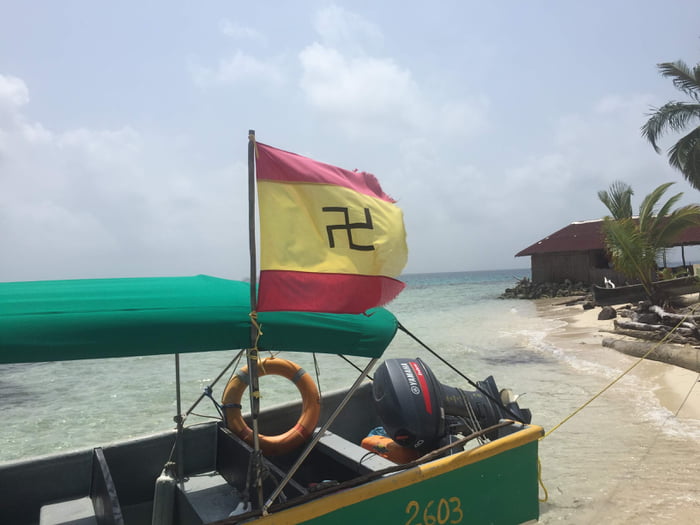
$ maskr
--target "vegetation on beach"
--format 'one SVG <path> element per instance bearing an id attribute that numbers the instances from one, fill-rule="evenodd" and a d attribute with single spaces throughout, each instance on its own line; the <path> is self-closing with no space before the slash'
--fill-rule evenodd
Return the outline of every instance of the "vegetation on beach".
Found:
<path id="1" fill-rule="evenodd" d="M 677 237 L 689 226 L 700 225 L 700 206 L 695 204 L 688 205 L 672 209 L 684 193 L 676 193 L 660 206 L 660 201 L 672 183 L 663 183 L 643 199 L 637 218 L 632 215 L 631 197 L 633 193 L 632 188 L 625 183 L 617 181 L 610 185 L 609 191 L 598 191 L 598 197 L 612 214 L 603 219 L 603 232 L 605 236 L 605 244 L 614 269 L 633 280 L 641 283 L 649 299 L 653 302 L 657 302 L 661 299 L 654 287 L 657 271 L 657 262 L 664 249 L 671 246 Z"/>

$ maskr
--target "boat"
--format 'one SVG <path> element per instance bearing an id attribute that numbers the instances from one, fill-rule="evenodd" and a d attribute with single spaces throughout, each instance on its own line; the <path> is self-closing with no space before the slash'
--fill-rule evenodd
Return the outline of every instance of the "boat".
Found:
<path id="1" fill-rule="evenodd" d="M 405 524 L 524 523 L 538 520 L 538 440 L 544 433 L 508 389 L 499 390 L 492 376 L 476 383 L 465 376 L 465 385 L 442 385 L 429 364 L 450 363 L 419 344 L 423 357 L 383 358 L 397 332 L 419 341 L 386 308 L 375 308 L 361 314 L 297 312 L 258 312 L 256 320 L 250 317 L 250 283 L 199 275 L 183 277 L 88 279 L 0 283 L 0 364 L 173 354 L 176 365 L 176 425 L 172 430 L 82 449 L 0 463 L 0 524 L 184 524 L 400 523 Z M 270 362 L 282 362 L 287 352 L 312 352 L 350 356 L 365 363 L 351 387 L 316 397 L 312 386 L 298 387 L 302 398 L 260 411 L 257 425 L 235 400 L 240 389 L 235 382 L 247 379 L 250 370 L 236 362 L 250 346 L 251 323 L 260 327 L 259 353 L 275 352 L 257 363 L 263 374 Z M 211 384 L 198 399 L 219 399 L 220 420 L 190 424 L 190 412 L 181 408 L 178 367 L 181 353 L 229 351 L 236 371 L 224 389 L 234 394 L 219 396 L 219 385 Z M 282 441 L 263 451 L 256 442 L 267 436 Z M 242 421 L 260 432 L 253 437 L 235 426 Z M 303 439 L 290 445 L 285 434 L 303 433 Z M 312 374 L 297 369 L 293 381 L 305 376 L 313 383 Z M 269 373 L 286 374 L 288 359 L 278 370 L 271 366 Z"/>
<path id="2" fill-rule="evenodd" d="M 165 432 L 79 450 L 0 464 L 0 523 L 54 525 L 155 525 L 343 523 L 371 522 L 412 524 L 521 523 L 538 519 L 538 440 L 544 433 L 509 389 L 499 389 L 493 377 L 474 382 L 410 332 L 385 307 L 405 286 L 398 278 L 408 258 L 402 214 L 371 174 L 344 170 L 255 142 L 253 130 L 249 132 L 249 224 L 250 278 L 247 283 L 206 276 L 102 279 L 0 283 L 0 364 L 173 354 L 175 359 L 175 428 Z M 181 353 L 231 351 L 231 362 L 186 411 L 182 409 L 179 369 Z M 359 373 L 349 388 L 320 395 L 312 374 L 285 357 L 290 352 L 351 356 Z M 259 378 L 269 374 L 288 379 L 302 398 L 262 411 Z M 415 340 L 428 356 L 381 359 L 399 330 Z M 473 388 L 442 384 L 433 372 L 429 361 L 448 366 Z M 206 423 L 188 423 L 195 407 L 206 398 L 214 404 L 219 417 Z M 254 200 L 257 179 L 262 241 L 259 280 L 257 275 Z M 213 390 L 229 368 L 233 370 L 220 395 Z M 248 391 L 250 411 L 244 413 L 242 397 Z"/>
<path id="3" fill-rule="evenodd" d="M 595 303 L 600 306 L 606 306 L 639 301 L 647 299 L 647 294 L 641 284 L 624 285 L 612 287 L 601 286 L 594 284 L 592 288 Z M 700 280 L 695 276 L 687 276 L 670 279 L 657 281 L 653 282 L 653 287 L 660 297 L 665 298 L 671 298 L 700 292 Z"/>

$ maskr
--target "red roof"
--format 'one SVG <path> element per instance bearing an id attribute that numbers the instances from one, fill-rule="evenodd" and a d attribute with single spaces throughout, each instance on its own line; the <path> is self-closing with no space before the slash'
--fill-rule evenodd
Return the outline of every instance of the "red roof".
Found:
<path id="1" fill-rule="evenodd" d="M 603 220 L 598 220 L 574 222 L 517 253 L 515 257 L 547 253 L 599 250 L 604 249 L 604 239 L 601 229 Z M 688 227 L 675 242 L 673 246 L 688 245 L 700 245 L 700 226 Z"/>

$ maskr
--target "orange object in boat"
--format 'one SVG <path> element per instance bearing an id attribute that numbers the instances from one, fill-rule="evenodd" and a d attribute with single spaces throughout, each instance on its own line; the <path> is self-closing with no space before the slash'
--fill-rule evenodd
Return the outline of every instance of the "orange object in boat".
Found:
<path id="1" fill-rule="evenodd" d="M 364 448 L 396 463 L 403 464 L 417 459 L 422 455 L 418 450 L 402 446 L 398 444 L 389 437 L 380 435 L 372 435 L 362 439 L 361 446 Z"/>

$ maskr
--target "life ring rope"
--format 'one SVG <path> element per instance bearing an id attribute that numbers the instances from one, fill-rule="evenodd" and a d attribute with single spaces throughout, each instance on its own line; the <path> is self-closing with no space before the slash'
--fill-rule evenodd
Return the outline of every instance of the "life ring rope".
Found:
<path id="1" fill-rule="evenodd" d="M 278 435 L 270 436 L 259 434 L 258 439 L 262 453 L 269 456 L 285 454 L 299 447 L 310 437 L 318 422 L 320 415 L 320 396 L 315 383 L 311 377 L 302 367 L 288 360 L 274 357 L 262 359 L 259 363 L 259 376 L 270 375 L 279 375 L 293 382 L 301 394 L 302 398 L 302 412 L 296 424 L 284 433 Z M 247 365 L 236 372 L 225 387 L 222 399 L 226 426 L 240 438 L 252 445 L 253 441 L 253 433 L 243 418 L 241 402 L 243 392 L 248 388 L 250 381 Z"/>

